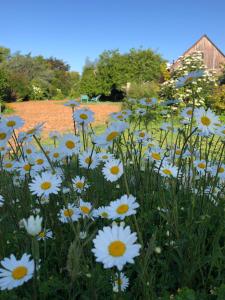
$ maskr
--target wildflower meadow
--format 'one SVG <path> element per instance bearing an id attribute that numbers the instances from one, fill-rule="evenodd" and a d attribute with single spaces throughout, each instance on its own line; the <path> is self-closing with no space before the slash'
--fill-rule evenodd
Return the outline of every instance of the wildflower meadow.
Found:
<path id="1" fill-rule="evenodd" d="M 90 109 L 79 107 L 79 101 L 69 100 L 65 105 L 70 107 L 75 131 L 64 135 L 56 131 L 50 133 L 48 143 L 44 141 L 41 134 L 44 123 L 36 126 L 25 132 L 19 130 L 25 123 L 19 116 L 1 117 L 0 126 L 0 298 L 6 300 L 27 299 L 115 299 L 184 300 L 225 299 L 225 205 L 225 126 L 220 116 L 200 103 L 195 101 L 194 84 L 192 89 L 191 82 L 203 75 L 194 71 L 189 75 L 181 77 L 175 82 L 178 90 L 188 85 L 192 92 L 188 103 L 173 99 L 161 100 L 155 98 L 127 99 L 124 109 L 120 112 L 111 114 L 110 120 L 102 134 L 97 133 L 92 125 L 95 115 Z M 158 110 L 165 120 L 158 124 L 151 115 Z"/>

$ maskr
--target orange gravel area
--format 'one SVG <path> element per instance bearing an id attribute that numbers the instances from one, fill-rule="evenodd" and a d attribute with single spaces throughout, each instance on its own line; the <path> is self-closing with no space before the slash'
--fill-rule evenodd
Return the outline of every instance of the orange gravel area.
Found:
<path id="1" fill-rule="evenodd" d="M 32 101 L 28 102 L 12 103 L 8 104 L 14 111 L 13 115 L 18 115 L 25 120 L 25 126 L 20 130 L 28 130 L 34 126 L 38 123 L 45 122 L 44 127 L 43 134 L 46 135 L 51 131 L 56 130 L 60 132 L 68 132 L 73 130 L 72 113 L 71 108 L 64 106 L 65 101 L 58 101 L 51 100 L 47 101 Z M 95 119 L 94 126 L 104 124 L 108 119 L 109 114 L 113 112 L 118 112 L 121 108 L 121 104 L 117 103 L 99 103 L 95 104 L 82 104 L 79 108 L 87 107 L 94 111 L 95 115 Z"/>

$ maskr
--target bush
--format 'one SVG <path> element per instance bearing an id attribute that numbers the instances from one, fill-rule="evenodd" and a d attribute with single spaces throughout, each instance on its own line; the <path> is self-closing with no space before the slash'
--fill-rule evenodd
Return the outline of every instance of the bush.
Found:
<path id="1" fill-rule="evenodd" d="M 137 83 L 133 82 L 130 86 L 127 93 L 128 97 L 135 98 L 140 99 L 138 98 L 149 97 L 156 97 L 159 90 L 159 86 L 157 82 L 151 81 L 153 82 Z"/>
<path id="2" fill-rule="evenodd" d="M 219 86 L 215 88 L 214 92 L 210 98 L 208 102 L 209 107 L 210 106 L 217 111 L 221 113 L 225 113 L 225 84 L 220 86 Z"/>

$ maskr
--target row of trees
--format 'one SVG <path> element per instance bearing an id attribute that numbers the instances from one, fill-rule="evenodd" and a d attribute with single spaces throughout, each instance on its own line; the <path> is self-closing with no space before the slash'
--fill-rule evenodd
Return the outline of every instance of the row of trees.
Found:
<path id="1" fill-rule="evenodd" d="M 61 60 L 52 57 L 48 58 L 41 56 L 32 57 L 30 54 L 22 55 L 19 53 L 11 54 L 10 49 L 2 47 L 0 47 L 0 98 L 2 101 L 19 100 L 40 99 L 63 98 L 69 95 L 70 91 L 75 87 L 80 78 L 79 73 L 69 71 L 70 66 Z"/>
<path id="2" fill-rule="evenodd" d="M 0 47 L 0 100 L 5 101 L 15 100 L 44 99 L 62 99 L 68 97 L 78 97 L 82 94 L 86 94 L 91 97 L 99 94 L 103 95 L 103 99 L 118 100 L 118 95 L 123 97 L 124 93 L 128 91 L 127 86 L 129 82 L 129 90 L 130 96 L 137 96 L 136 94 L 143 93 L 147 96 L 153 96 L 158 89 L 158 84 L 164 75 L 166 68 L 165 62 L 160 55 L 149 49 L 145 50 L 141 49 L 136 50 L 132 48 L 127 54 L 122 54 L 117 50 L 105 51 L 93 62 L 87 59 L 81 76 L 76 72 L 70 71 L 70 66 L 63 61 L 54 57 L 46 58 L 42 56 L 31 56 L 31 54 L 23 55 L 19 53 L 12 54 L 8 48 Z"/>

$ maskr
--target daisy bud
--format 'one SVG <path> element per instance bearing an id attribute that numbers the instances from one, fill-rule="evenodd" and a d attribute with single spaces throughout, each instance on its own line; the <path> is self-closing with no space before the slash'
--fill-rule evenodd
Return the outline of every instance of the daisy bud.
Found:
<path id="1" fill-rule="evenodd" d="M 81 231 L 79 235 L 80 237 L 80 239 L 85 239 L 87 237 L 87 233 L 85 231 Z"/>
<path id="2" fill-rule="evenodd" d="M 23 219 L 24 225 L 27 232 L 29 234 L 33 236 L 35 236 L 39 234 L 41 232 L 42 228 L 42 217 L 38 216 L 34 217 L 32 214 L 27 220 Z"/>
<path id="3" fill-rule="evenodd" d="M 155 253 L 160 254 L 161 254 L 161 250 L 162 252 L 161 247 L 155 247 L 155 251 L 154 249 Z"/>

